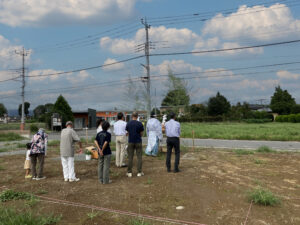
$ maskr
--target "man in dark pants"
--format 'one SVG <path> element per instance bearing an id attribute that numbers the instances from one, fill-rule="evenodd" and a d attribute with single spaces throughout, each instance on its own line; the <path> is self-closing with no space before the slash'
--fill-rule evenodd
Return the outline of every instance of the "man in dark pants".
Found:
<path id="1" fill-rule="evenodd" d="M 181 132 L 180 127 L 180 123 L 176 121 L 175 122 L 176 116 L 174 112 L 170 113 L 170 119 L 165 125 L 165 130 L 167 138 L 167 154 L 166 163 L 167 171 L 170 172 L 171 172 L 171 158 L 172 150 L 174 147 L 175 151 L 175 156 L 174 171 L 175 173 L 180 172 L 179 168 L 180 156 L 180 134 Z"/>
<path id="2" fill-rule="evenodd" d="M 138 112 L 133 112 L 132 116 L 132 120 L 127 123 L 126 128 L 127 133 L 129 137 L 128 140 L 128 168 L 127 175 L 128 177 L 132 177 L 132 173 L 133 161 L 134 151 L 136 151 L 137 159 L 137 176 L 140 177 L 144 175 L 142 171 L 142 137 L 144 129 L 143 125 L 141 122 L 137 121 L 138 116 Z"/>

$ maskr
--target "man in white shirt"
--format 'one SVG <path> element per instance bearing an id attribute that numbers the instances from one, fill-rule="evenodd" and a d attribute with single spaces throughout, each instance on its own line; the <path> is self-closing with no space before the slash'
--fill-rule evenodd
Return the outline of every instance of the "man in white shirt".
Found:
<path id="1" fill-rule="evenodd" d="M 117 116 L 118 121 L 113 125 L 114 127 L 113 131 L 116 136 L 116 166 L 119 167 L 125 167 L 126 165 L 124 161 L 125 160 L 125 156 L 126 140 L 127 140 L 126 135 L 126 124 L 127 124 L 124 120 L 124 116 L 122 112 L 119 112 Z"/>
<path id="2" fill-rule="evenodd" d="M 180 123 L 176 121 L 175 122 L 176 116 L 176 114 L 172 112 L 171 114 L 170 112 L 170 119 L 165 125 L 165 130 L 167 138 L 167 156 L 166 161 L 167 171 L 170 172 L 171 172 L 171 157 L 173 146 L 175 150 L 175 156 L 174 171 L 175 173 L 180 172 L 179 168 L 180 154 L 180 134 L 181 132 L 180 127 Z"/>

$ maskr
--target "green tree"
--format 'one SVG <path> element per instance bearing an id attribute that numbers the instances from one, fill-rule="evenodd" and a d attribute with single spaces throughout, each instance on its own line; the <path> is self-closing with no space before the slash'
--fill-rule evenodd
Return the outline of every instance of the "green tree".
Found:
<path id="1" fill-rule="evenodd" d="M 223 115 L 230 111 L 230 104 L 225 97 L 218 92 L 216 96 L 215 97 L 211 97 L 208 102 L 208 114 L 211 116 Z"/>
<path id="2" fill-rule="evenodd" d="M 179 105 L 181 108 L 182 106 L 186 107 L 189 105 L 190 99 L 187 88 L 187 83 L 183 80 L 173 75 L 172 71 L 169 68 L 168 75 L 168 89 L 169 89 L 166 95 L 161 104 L 162 106 L 173 107 L 174 111 L 178 110 Z"/>
<path id="3" fill-rule="evenodd" d="M 24 113 L 27 117 L 29 113 L 30 103 L 29 102 L 25 102 L 24 105 Z M 21 116 L 22 114 L 22 104 L 20 104 L 18 110 L 19 115 Z"/>
<path id="4" fill-rule="evenodd" d="M 270 108 L 271 108 L 273 112 L 283 115 L 288 114 L 290 114 L 293 108 L 296 104 L 294 97 L 293 99 L 292 97 L 287 90 L 282 90 L 280 86 L 277 86 L 273 95 L 271 98 Z"/>
<path id="5" fill-rule="evenodd" d="M 160 110 L 157 108 L 153 108 L 151 112 L 152 113 L 156 113 L 156 115 L 160 115 Z"/>
<path id="6" fill-rule="evenodd" d="M 292 113 L 295 114 L 299 114 L 300 112 L 300 104 L 296 104 L 292 109 Z"/>
<path id="7" fill-rule="evenodd" d="M 68 103 L 62 95 L 60 95 L 57 99 L 55 103 L 53 108 L 52 113 L 59 113 L 61 115 L 62 119 L 63 127 L 67 121 L 74 121 L 74 118 L 72 110 Z"/>
<path id="8" fill-rule="evenodd" d="M 247 119 L 251 118 L 253 113 L 252 112 L 248 103 L 246 102 L 245 101 L 242 105 L 239 101 L 235 106 L 233 104 L 231 107 L 230 113 L 230 117 L 232 120 L 236 120 Z"/>
<path id="9" fill-rule="evenodd" d="M 33 111 L 35 120 L 36 119 L 41 120 L 42 116 L 43 118 L 46 112 L 45 106 L 44 105 L 41 105 L 37 106 Z"/>
<path id="10" fill-rule="evenodd" d="M 5 113 L 6 114 L 7 114 L 7 110 L 3 103 L 0 103 L 0 117 L 3 117 Z"/>
<path id="11" fill-rule="evenodd" d="M 52 112 L 53 110 L 54 104 L 50 103 L 48 103 L 44 105 L 45 107 L 45 112 L 48 113 Z"/>

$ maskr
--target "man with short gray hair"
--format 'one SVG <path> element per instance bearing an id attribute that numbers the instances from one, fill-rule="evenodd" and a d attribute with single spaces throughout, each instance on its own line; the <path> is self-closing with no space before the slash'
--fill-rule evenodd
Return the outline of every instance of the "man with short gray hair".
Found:
<path id="1" fill-rule="evenodd" d="M 76 182 L 80 180 L 79 178 L 76 178 L 74 168 L 74 163 L 75 147 L 73 143 L 78 142 L 80 149 L 79 153 L 82 153 L 82 145 L 80 141 L 80 139 L 76 133 L 73 129 L 73 123 L 69 120 L 66 124 L 66 128 L 62 130 L 61 134 L 60 149 L 61 158 L 63 170 L 64 179 L 67 183 L 67 181 L 72 182 Z"/>

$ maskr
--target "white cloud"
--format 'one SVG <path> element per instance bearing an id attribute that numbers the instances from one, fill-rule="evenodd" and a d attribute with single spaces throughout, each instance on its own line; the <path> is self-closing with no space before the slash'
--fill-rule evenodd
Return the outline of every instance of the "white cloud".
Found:
<path id="1" fill-rule="evenodd" d="M 7 91 L 0 91 L 0 96 L 3 95 L 14 95 L 18 92 L 15 90 L 9 90 Z"/>
<path id="2" fill-rule="evenodd" d="M 237 91 L 249 89 L 258 90 L 263 91 L 268 90 L 273 88 L 279 84 L 279 80 L 267 79 L 269 80 L 255 80 L 243 79 L 245 80 L 235 82 L 227 83 L 213 83 L 212 86 L 216 88 L 221 88 L 227 90 L 232 90 Z"/>
<path id="3" fill-rule="evenodd" d="M 17 45 L 13 45 L 10 41 L 1 35 L 0 36 L 0 68 L 6 69 L 9 68 L 20 68 L 22 63 L 20 55 L 16 54 L 16 51 L 20 51 L 22 50 L 22 46 Z M 30 58 L 30 51 L 28 55 L 26 58 L 27 62 Z"/>
<path id="4" fill-rule="evenodd" d="M 300 74 L 292 73 L 288 71 L 280 70 L 282 71 L 278 71 L 277 73 L 277 77 L 281 78 L 279 79 L 294 80 L 298 80 L 300 78 Z"/>
<path id="5" fill-rule="evenodd" d="M 59 71 L 51 69 L 47 69 L 43 70 L 36 70 L 30 71 L 28 75 L 29 75 L 29 79 L 33 81 L 42 81 L 49 78 L 49 79 L 53 81 L 58 79 L 59 77 L 60 76 L 56 73 L 59 73 L 63 71 Z M 50 76 L 46 76 L 44 75 L 49 75 L 52 74 L 54 74 Z M 34 77 L 31 77 L 32 76 Z"/>
<path id="6" fill-rule="evenodd" d="M 213 37 L 215 38 L 209 38 L 205 40 L 204 39 L 200 39 L 195 43 L 195 47 L 194 51 L 204 51 L 208 50 L 225 49 L 231 49 L 243 47 L 237 42 L 223 42 L 217 37 Z M 205 55 L 209 54 L 211 56 L 224 56 L 240 54 L 244 53 L 257 54 L 262 54 L 264 50 L 262 49 L 264 48 L 249 48 L 247 49 L 222 51 L 210 53 L 204 53 Z M 199 54 L 194 54 L 197 55 Z"/>
<path id="7" fill-rule="evenodd" d="M 76 75 L 72 73 L 73 74 L 68 74 L 68 76 L 66 77 L 68 81 L 69 81 L 74 84 L 82 83 L 82 82 L 91 77 L 89 73 L 86 71 L 80 71 L 80 72 L 76 74 Z"/>
<path id="8" fill-rule="evenodd" d="M 181 29 L 171 28 L 167 28 L 164 26 L 157 27 L 152 27 L 149 31 L 150 40 L 159 48 L 161 44 L 170 47 L 187 47 L 196 41 L 199 37 L 197 34 L 186 28 Z M 109 37 L 104 37 L 100 39 L 100 46 L 110 51 L 114 54 L 126 54 L 134 52 L 137 45 L 143 44 L 145 41 L 145 30 L 140 28 L 132 39 L 112 39 Z"/>
<path id="9" fill-rule="evenodd" d="M 114 64 L 112 65 L 103 67 L 103 70 L 108 71 L 113 71 L 122 69 L 126 66 L 124 65 L 126 64 L 122 63 L 113 64 L 117 62 L 117 60 L 109 58 L 104 62 L 104 65 Z"/>
<path id="10" fill-rule="evenodd" d="M 32 26 L 51 25 L 74 24 L 96 24 L 107 23 L 131 17 L 134 13 L 135 9 L 134 8 L 136 0 L 53 0 L 49 1 L 45 0 L 0 0 L 0 23 L 2 23 L 13 27 L 22 26 Z"/>
<path id="11" fill-rule="evenodd" d="M 170 60 L 166 60 L 161 63 L 162 64 L 156 65 L 152 65 L 151 68 L 151 72 L 165 75 L 168 74 L 169 69 L 171 69 L 174 74 L 181 73 L 186 73 L 193 72 L 191 73 L 197 72 L 201 72 L 203 71 L 201 67 L 198 67 L 191 64 L 187 63 L 183 60 L 176 60 L 168 61 Z"/>
<path id="12" fill-rule="evenodd" d="M 202 31 L 204 35 L 209 35 L 218 36 L 219 38 L 228 39 L 251 38 L 264 41 L 288 36 L 295 35 L 299 36 L 300 26 L 300 20 L 294 19 L 289 8 L 283 4 L 275 4 L 269 7 L 260 6 L 248 7 L 244 5 L 239 8 L 236 12 L 231 14 L 227 16 L 220 14 L 217 15 L 206 23 Z"/>

